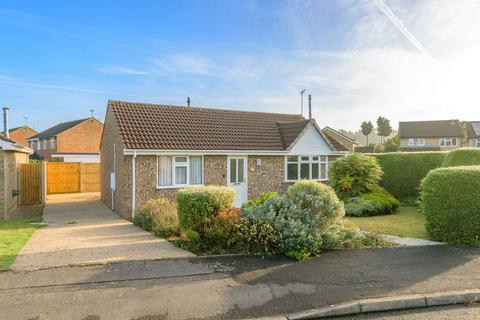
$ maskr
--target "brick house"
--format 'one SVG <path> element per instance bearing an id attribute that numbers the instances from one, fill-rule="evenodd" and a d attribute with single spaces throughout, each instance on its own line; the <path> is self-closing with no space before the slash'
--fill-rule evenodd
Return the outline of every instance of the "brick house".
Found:
<path id="1" fill-rule="evenodd" d="M 174 200 L 177 189 L 197 185 L 221 185 L 233 187 L 237 193 L 235 205 L 240 206 L 242 202 L 270 191 L 284 192 L 289 185 L 301 178 L 327 182 L 329 163 L 349 152 L 339 144 L 337 149 L 331 139 L 326 137 L 313 119 L 306 119 L 296 114 L 282 114 L 135 103 L 109 100 L 100 150 L 102 178 L 101 189 L 101 198 L 104 203 L 123 217 L 130 220 L 149 199 L 163 197 Z"/>
<path id="2" fill-rule="evenodd" d="M 328 126 L 324 128 L 323 127 L 322 131 L 326 136 L 332 139 L 340 144 L 350 152 L 353 152 L 357 145 L 356 140 L 343 133 L 332 128 Z"/>
<path id="3" fill-rule="evenodd" d="M 43 160 L 52 161 L 75 162 L 100 162 L 99 149 L 101 137 L 103 129 L 103 124 L 93 117 L 71 121 L 58 124 L 27 139 L 30 148 L 34 150 L 36 156 Z"/>
<path id="4" fill-rule="evenodd" d="M 435 151 L 442 150 L 446 151 L 462 147 L 476 147 L 480 148 L 480 121 L 439 120 L 435 121 L 421 121 L 399 122 L 399 139 L 401 151 Z"/>
<path id="5" fill-rule="evenodd" d="M 26 125 L 18 127 L 14 128 L 13 128 L 9 130 L 10 139 L 11 139 L 20 144 L 24 146 L 28 146 L 28 144 L 27 139 L 32 137 L 39 133 L 35 130 Z"/>
<path id="6" fill-rule="evenodd" d="M 27 163 L 29 160 L 29 155 L 34 152 L 32 150 L 21 145 L 10 138 L 3 134 L 0 134 L 0 220 L 10 218 L 14 216 L 18 207 L 18 178 L 17 176 L 18 172 L 17 167 L 19 163 Z"/>

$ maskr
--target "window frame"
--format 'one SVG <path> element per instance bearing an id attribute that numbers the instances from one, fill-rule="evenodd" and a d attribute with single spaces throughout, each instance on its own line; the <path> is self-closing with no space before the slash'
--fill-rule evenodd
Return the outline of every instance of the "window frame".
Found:
<path id="1" fill-rule="evenodd" d="M 456 137 L 442 137 L 444 138 L 440 138 L 439 145 L 441 147 L 458 147 L 458 138 Z M 453 142 L 455 139 L 455 144 L 453 144 Z M 450 142 L 450 145 L 448 145 L 448 142 Z"/>
<path id="2" fill-rule="evenodd" d="M 50 138 L 49 144 L 50 142 L 50 149 L 54 150 L 56 147 L 56 139 L 54 138 Z"/>
<path id="3" fill-rule="evenodd" d="M 203 186 L 205 178 L 204 173 L 204 155 L 198 155 L 194 154 L 190 155 L 182 155 L 164 154 L 156 156 L 156 189 L 167 189 L 184 188 L 198 186 Z M 172 184 L 167 186 L 159 186 L 159 157 L 171 157 Z M 201 176 L 202 180 L 200 184 L 190 184 L 190 157 L 201 157 L 201 169 L 202 173 Z M 186 184 L 177 184 L 176 182 L 175 167 L 186 167 Z M 186 157 L 186 162 L 177 162 L 176 159 L 181 157 Z"/>
<path id="4" fill-rule="evenodd" d="M 284 182 L 296 182 L 301 180 L 301 164 L 309 163 L 309 178 L 304 180 L 315 181 L 328 181 L 329 179 L 328 173 L 329 165 L 329 155 L 322 155 L 293 155 L 285 156 L 285 173 Z M 288 179 L 288 164 L 297 164 L 297 179 Z M 318 179 L 312 179 L 312 164 L 318 164 Z M 322 164 L 325 164 L 325 178 L 322 178 Z M 296 157 L 296 161 L 290 160 L 289 162 L 289 157 Z M 308 157 L 308 161 L 303 159 L 303 157 Z M 314 157 L 317 157 L 317 160 L 313 160 Z"/>
<path id="5" fill-rule="evenodd" d="M 470 141 L 469 146 L 475 148 L 480 148 L 480 138 L 470 138 Z"/>
<path id="6" fill-rule="evenodd" d="M 408 146 L 411 147 L 421 147 L 425 146 L 425 138 L 409 138 L 408 141 Z"/>

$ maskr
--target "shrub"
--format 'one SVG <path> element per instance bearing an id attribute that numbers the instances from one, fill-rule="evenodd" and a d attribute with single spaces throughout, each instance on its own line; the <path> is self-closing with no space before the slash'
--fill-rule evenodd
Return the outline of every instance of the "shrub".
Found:
<path id="1" fill-rule="evenodd" d="M 262 194 L 258 197 L 254 199 L 249 200 L 242 205 L 242 207 L 257 207 L 264 204 L 268 199 L 279 196 L 277 192 L 268 192 Z"/>
<path id="2" fill-rule="evenodd" d="M 422 209 L 426 218 L 426 228 L 432 239 L 452 243 L 475 245 L 480 245 L 480 166 L 440 168 L 430 172 L 423 181 L 421 191 Z"/>
<path id="3" fill-rule="evenodd" d="M 232 207 L 235 199 L 235 190 L 231 188 L 218 186 L 199 186 L 178 190 L 176 195 L 178 212 L 180 227 L 184 229 L 189 229 L 197 231 L 201 233 L 218 211 Z"/>
<path id="4" fill-rule="evenodd" d="M 394 212 L 399 206 L 400 202 L 382 188 L 376 188 L 374 192 L 369 193 L 361 195 L 360 197 L 365 200 L 373 201 L 379 205 L 381 209 L 377 214 L 389 214 Z"/>
<path id="5" fill-rule="evenodd" d="M 365 199 L 358 197 L 353 198 L 349 199 L 345 206 L 345 211 L 347 216 L 357 217 L 370 216 L 375 216 L 380 209 L 380 205 L 374 201 Z"/>
<path id="6" fill-rule="evenodd" d="M 135 216 L 134 223 L 142 228 L 155 234 L 161 237 L 179 236 L 179 228 L 178 217 L 175 203 L 163 198 L 149 200 L 145 205 L 144 205 L 140 213 Z"/>
<path id="7" fill-rule="evenodd" d="M 363 194 L 359 197 L 355 197 L 347 200 L 345 207 L 346 215 L 349 216 L 355 216 L 357 217 L 366 216 L 383 215 L 393 213 L 397 209 L 400 204 L 400 202 L 396 199 L 384 189 L 380 187 L 375 187 L 373 192 Z"/>
<path id="8" fill-rule="evenodd" d="M 398 199 L 418 197 L 419 193 L 420 182 L 427 174 L 431 170 L 441 166 L 446 154 L 445 152 L 393 152 L 395 153 L 370 154 L 377 159 L 382 169 L 384 174 L 379 184 Z"/>
<path id="9" fill-rule="evenodd" d="M 229 208 L 218 212 L 218 214 L 212 218 L 211 223 L 207 225 L 202 235 L 202 246 L 207 250 L 211 252 L 220 253 L 230 252 L 230 251 L 234 250 L 238 243 L 237 239 L 239 235 L 237 231 L 240 218 L 240 209 L 236 208 Z"/>
<path id="10" fill-rule="evenodd" d="M 377 185 L 381 178 L 383 173 L 375 158 L 361 154 L 353 154 L 335 161 L 330 167 L 329 173 L 332 186 L 340 197 L 344 199 L 350 197 L 355 197 L 373 190 L 373 187 Z"/>
<path id="11" fill-rule="evenodd" d="M 443 160 L 442 167 L 463 166 L 467 166 L 480 165 L 480 150 L 471 148 L 463 148 L 450 151 Z"/>
<path id="12" fill-rule="evenodd" d="M 305 257 L 316 254 L 321 250 L 328 250 L 337 247 L 341 242 L 339 235 L 343 227 L 342 223 L 344 214 L 343 204 L 338 199 L 333 189 L 320 183 L 301 180 L 290 187 L 286 195 L 281 197 L 274 197 L 267 200 L 264 204 L 257 207 L 243 207 L 241 213 L 244 226 L 240 227 L 250 231 L 248 236 L 242 236 L 246 244 L 253 240 L 251 235 L 260 231 L 268 234 L 269 241 L 260 245 L 255 244 L 255 248 L 270 252 L 282 253 L 294 257 Z"/>

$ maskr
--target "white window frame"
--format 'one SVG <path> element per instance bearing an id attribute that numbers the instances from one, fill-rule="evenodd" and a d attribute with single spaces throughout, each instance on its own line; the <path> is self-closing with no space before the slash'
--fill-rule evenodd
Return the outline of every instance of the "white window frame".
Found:
<path id="1" fill-rule="evenodd" d="M 329 165 L 329 159 L 328 155 L 313 155 L 309 156 L 305 155 L 292 155 L 288 156 L 285 156 L 285 182 L 295 182 L 302 179 L 300 174 L 301 170 L 301 164 L 309 163 L 309 178 L 305 180 L 316 181 L 328 181 L 329 179 L 328 175 Z M 297 173 L 297 179 L 288 179 L 288 164 L 298 164 Z M 319 169 L 319 179 L 312 179 L 312 163 L 318 163 Z M 321 171 L 322 164 L 325 164 L 325 178 L 322 179 L 321 176 L 322 176 Z M 287 160 L 290 157 L 298 157 L 296 162 Z M 302 160 L 302 157 L 308 157 L 308 160 Z M 313 157 L 318 157 L 318 160 L 313 160 Z"/>
<path id="2" fill-rule="evenodd" d="M 408 146 L 412 146 L 417 147 L 425 146 L 425 138 L 409 138 L 408 141 Z"/>
<path id="3" fill-rule="evenodd" d="M 457 147 L 458 145 L 458 138 L 454 137 L 449 137 L 445 138 L 440 138 L 439 143 L 440 147 Z M 453 142 L 455 139 L 455 144 L 453 144 Z"/>
<path id="4" fill-rule="evenodd" d="M 50 138 L 50 149 L 55 149 L 56 145 L 56 141 L 55 138 Z"/>
<path id="5" fill-rule="evenodd" d="M 48 148 L 48 141 L 47 139 L 43 139 L 42 141 L 41 139 L 41 147 L 43 150 L 47 150 Z"/>
<path id="6" fill-rule="evenodd" d="M 480 148 L 480 138 L 471 138 L 470 141 L 470 147 L 479 148 Z"/>
<path id="7" fill-rule="evenodd" d="M 204 155 L 174 155 L 166 154 L 161 156 L 172 157 L 171 163 L 172 181 L 172 185 L 164 186 L 159 185 L 159 156 L 156 157 L 156 189 L 164 189 L 183 188 L 187 187 L 200 186 L 204 185 L 205 178 L 204 173 Z M 197 157 L 201 157 L 202 165 L 201 164 L 202 176 L 202 182 L 199 184 L 190 184 L 190 156 Z M 176 179 L 175 172 L 175 167 L 186 167 L 186 171 L 187 175 L 186 184 L 177 184 L 175 180 Z M 186 157 L 187 162 L 176 162 L 175 160 L 180 157 Z"/>

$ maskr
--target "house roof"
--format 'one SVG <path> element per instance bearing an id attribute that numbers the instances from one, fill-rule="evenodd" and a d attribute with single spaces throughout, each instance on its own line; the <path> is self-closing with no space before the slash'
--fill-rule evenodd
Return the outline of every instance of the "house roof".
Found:
<path id="1" fill-rule="evenodd" d="M 58 124 L 35 135 L 27 139 L 27 140 L 34 139 L 40 139 L 54 137 L 60 133 L 69 129 L 91 118 L 85 118 L 83 119 L 75 120 Z"/>
<path id="2" fill-rule="evenodd" d="M 4 133 L 0 133 L 0 150 L 11 151 L 19 152 L 23 153 L 32 154 L 33 150 L 29 148 L 23 146 L 17 143 L 13 140 L 9 138 L 5 137 Z"/>
<path id="3" fill-rule="evenodd" d="M 465 122 L 466 128 L 467 137 L 470 138 L 480 137 L 480 121 L 467 121 Z"/>
<path id="4" fill-rule="evenodd" d="M 10 133 L 17 130 L 24 128 L 28 128 L 28 126 L 24 125 L 22 126 L 11 128 L 9 130 Z"/>
<path id="5" fill-rule="evenodd" d="M 308 120 L 297 114 L 288 114 L 242 111 L 221 109 L 137 103 L 109 100 L 108 107 L 113 115 L 126 149 L 188 150 L 252 150 L 281 151 L 285 150 L 297 140 L 305 131 L 308 124 L 314 120 Z"/>
<path id="6" fill-rule="evenodd" d="M 338 141 L 332 136 L 327 133 L 328 132 L 323 131 L 323 133 L 327 138 L 329 141 L 334 147 L 337 151 L 348 151 L 348 149 L 342 144 Z"/>
<path id="7" fill-rule="evenodd" d="M 459 120 L 439 120 L 435 121 L 424 121 L 402 122 L 399 123 L 399 138 L 411 138 L 420 137 L 424 138 L 433 137 L 459 137 L 463 136 L 462 129 L 461 125 Z"/>
<path id="8" fill-rule="evenodd" d="M 15 143 L 13 144 L 17 143 L 15 141 L 11 139 L 6 137 L 3 133 L 0 133 L 0 139 L 6 142 Z"/>
<path id="9" fill-rule="evenodd" d="M 346 134 L 336 130 L 328 126 L 327 126 L 321 130 L 324 132 L 330 130 L 343 137 L 349 141 L 353 143 L 357 143 L 356 142 L 355 138 L 353 138 L 347 135 Z"/>

